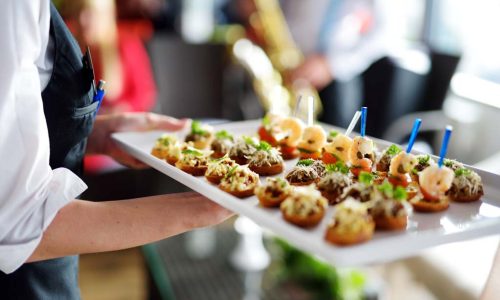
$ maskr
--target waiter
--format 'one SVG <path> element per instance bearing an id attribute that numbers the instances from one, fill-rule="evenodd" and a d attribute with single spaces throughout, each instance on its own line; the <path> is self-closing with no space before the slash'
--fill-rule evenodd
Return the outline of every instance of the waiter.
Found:
<path id="1" fill-rule="evenodd" d="M 97 104 L 93 99 L 92 70 L 88 58 L 84 58 L 60 16 L 48 0 L 4 0 L 0 12 L 0 135 L 0 241 L 0 299 L 79 299 L 79 290 L 77 284 L 77 258 L 75 254 L 115 250 L 141 245 L 192 229 L 218 223 L 229 216 L 229 212 L 198 194 L 190 193 L 157 196 L 135 199 L 94 203 L 76 199 L 87 187 L 79 177 L 82 171 L 82 159 L 85 153 L 107 154 L 126 165 L 137 167 L 144 166 L 120 150 L 110 138 L 111 133 L 118 131 L 159 129 L 178 130 L 186 126 L 186 121 L 152 114 L 125 114 L 94 117 Z"/>

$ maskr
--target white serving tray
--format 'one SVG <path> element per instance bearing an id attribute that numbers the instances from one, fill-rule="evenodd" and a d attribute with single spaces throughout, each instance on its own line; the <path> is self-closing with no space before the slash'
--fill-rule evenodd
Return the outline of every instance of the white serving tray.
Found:
<path id="1" fill-rule="evenodd" d="M 376 231 L 372 240 L 360 245 L 340 247 L 327 243 L 324 239 L 325 230 L 335 208 L 329 207 L 326 216 L 319 225 L 311 229 L 302 229 L 283 220 L 279 210 L 260 207 L 256 196 L 244 199 L 240 199 L 220 190 L 217 186 L 210 183 L 203 177 L 194 177 L 151 155 L 150 152 L 157 138 L 164 132 L 155 131 L 153 132 L 129 132 L 113 134 L 113 138 L 123 149 L 143 162 L 221 205 L 237 213 L 248 217 L 257 223 L 289 241 L 290 243 L 303 250 L 319 256 L 337 266 L 356 266 L 386 262 L 410 256 L 423 249 L 446 243 L 467 240 L 500 233 L 500 176 L 472 168 L 482 177 L 485 193 L 481 201 L 474 203 L 452 203 L 447 211 L 429 214 L 415 213 L 410 217 L 408 227 L 405 231 L 393 232 Z M 227 123 L 214 126 L 216 130 L 225 129 L 237 136 L 242 135 L 256 135 L 260 120 Z M 278 176 L 283 176 L 296 164 L 297 160 L 286 161 L 286 171 Z M 374 139 L 378 148 L 382 150 L 392 143 Z M 183 140 L 187 132 L 177 132 L 178 139 Z M 265 178 L 261 176 L 260 181 L 265 183 Z M 335 129 L 325 125 L 325 129 Z"/>

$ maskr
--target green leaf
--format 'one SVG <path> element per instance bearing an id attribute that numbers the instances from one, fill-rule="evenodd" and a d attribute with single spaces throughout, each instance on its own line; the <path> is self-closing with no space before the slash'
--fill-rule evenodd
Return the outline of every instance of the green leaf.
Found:
<path id="1" fill-rule="evenodd" d="M 373 184 L 374 177 L 373 174 L 367 172 L 361 171 L 358 177 L 359 182 L 366 185 L 370 185 Z"/>
<path id="2" fill-rule="evenodd" d="M 333 138 L 336 137 L 339 133 L 339 132 L 332 130 L 329 132 L 329 136 Z"/>
<path id="3" fill-rule="evenodd" d="M 204 135 L 206 132 L 206 131 L 202 129 L 202 125 L 200 121 L 194 120 L 193 120 L 191 124 L 191 133 L 194 134 Z"/>
<path id="4" fill-rule="evenodd" d="M 256 147 L 257 147 L 257 145 L 254 139 L 250 137 L 246 136 L 242 136 L 242 138 L 246 144 Z"/>
<path id="5" fill-rule="evenodd" d="M 453 165 L 453 161 L 449 159 L 444 159 L 443 164 L 447 167 L 452 167 Z"/>
<path id="6" fill-rule="evenodd" d="M 424 155 L 426 156 L 422 156 L 418 157 L 418 163 L 422 165 L 425 165 L 429 163 L 430 159 L 430 155 Z"/>
<path id="7" fill-rule="evenodd" d="M 314 160 L 312 159 L 301 159 L 303 160 L 299 160 L 296 165 L 299 166 L 309 166 L 313 164 L 314 162 Z"/>
<path id="8" fill-rule="evenodd" d="M 393 198 L 393 187 L 391 183 L 387 181 L 384 181 L 381 185 L 377 186 L 377 189 L 388 197 L 391 198 Z"/>
<path id="9" fill-rule="evenodd" d="M 406 189 L 400 186 L 398 186 L 394 189 L 393 194 L 393 198 L 400 201 L 408 199 L 407 198 L 407 194 Z"/>
<path id="10" fill-rule="evenodd" d="M 216 133 L 215 135 L 217 139 L 228 139 L 232 140 L 233 138 L 233 136 L 225 130 L 221 130 L 217 132 Z"/>
<path id="11" fill-rule="evenodd" d="M 271 150 L 272 148 L 272 146 L 268 143 L 264 141 L 260 141 L 260 143 L 256 146 L 257 150 L 267 151 L 267 152 Z"/>
<path id="12" fill-rule="evenodd" d="M 262 125 L 267 126 L 271 125 L 270 124 L 270 119 L 268 115 L 265 115 L 262 119 Z"/>
<path id="13" fill-rule="evenodd" d="M 226 175 L 225 178 L 229 178 L 230 177 L 234 174 L 236 170 L 239 166 L 235 166 L 231 168 Z"/>
<path id="14" fill-rule="evenodd" d="M 182 150 L 182 154 L 192 155 L 197 156 L 203 156 L 203 153 L 197 150 L 193 149 L 184 149 L 186 150 Z"/>
<path id="15" fill-rule="evenodd" d="M 386 153 L 391 156 L 394 156 L 401 152 L 402 150 L 398 145 L 394 144 L 393 144 L 391 146 L 387 148 Z"/>
<path id="16" fill-rule="evenodd" d="M 335 172 L 339 172 L 343 174 L 348 174 L 349 170 L 349 168 L 341 161 L 339 161 L 334 164 L 327 164 L 325 167 L 326 171 L 330 173 Z"/>
<path id="17" fill-rule="evenodd" d="M 455 176 L 459 177 L 460 176 L 466 176 L 471 174 L 471 170 L 464 168 L 460 168 L 456 170 L 455 171 Z"/>

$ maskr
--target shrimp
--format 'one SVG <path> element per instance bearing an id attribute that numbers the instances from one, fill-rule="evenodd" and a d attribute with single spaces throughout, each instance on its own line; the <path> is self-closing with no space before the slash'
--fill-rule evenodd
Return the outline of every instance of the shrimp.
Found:
<path id="1" fill-rule="evenodd" d="M 399 153 L 391 159 L 389 171 L 390 174 L 395 176 L 398 175 L 402 175 L 408 173 L 416 166 L 418 162 L 414 154 L 408 153 L 404 152 L 406 151 L 402 151 Z"/>
<path id="2" fill-rule="evenodd" d="M 364 158 L 370 159 L 373 163 L 375 157 L 374 152 L 374 144 L 372 140 L 366 137 L 357 136 L 353 139 L 353 143 L 349 151 L 349 157 L 351 162 L 353 166 L 359 166 Z"/>
<path id="3" fill-rule="evenodd" d="M 305 150 L 313 152 L 318 152 L 325 145 L 326 141 L 326 134 L 322 127 L 318 125 L 312 125 L 314 126 L 309 126 L 305 128 L 302 135 L 302 139 L 299 143 L 298 147 Z"/>
<path id="4" fill-rule="evenodd" d="M 450 189 L 455 176 L 453 170 L 449 168 L 444 166 L 440 168 L 436 165 L 431 165 L 419 173 L 419 182 L 420 186 L 426 194 L 430 196 L 435 199 L 439 199 L 443 195 Z"/>
<path id="5" fill-rule="evenodd" d="M 346 136 L 342 134 L 339 134 L 333 138 L 331 142 L 326 144 L 324 147 L 325 151 L 334 155 L 339 159 L 345 162 L 349 161 L 349 150 L 351 149 L 353 142 L 353 140 L 347 136 Z"/>
<path id="6" fill-rule="evenodd" d="M 284 137 L 279 141 L 290 147 L 296 147 L 303 133 L 304 129 L 304 123 L 300 119 L 293 117 L 287 117 L 282 119 L 279 123 L 279 127 L 282 132 Z"/>

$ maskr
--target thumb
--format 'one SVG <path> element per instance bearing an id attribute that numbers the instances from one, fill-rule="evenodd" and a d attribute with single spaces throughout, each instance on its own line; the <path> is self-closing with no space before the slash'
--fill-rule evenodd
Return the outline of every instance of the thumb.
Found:
<path id="1" fill-rule="evenodd" d="M 150 125 L 150 129 L 156 130 L 177 131 L 181 130 L 185 128 L 190 124 L 191 120 L 186 118 L 182 119 L 177 119 L 172 117 L 154 114 L 155 115 L 150 116 L 150 120 L 149 118 L 148 122 Z"/>

